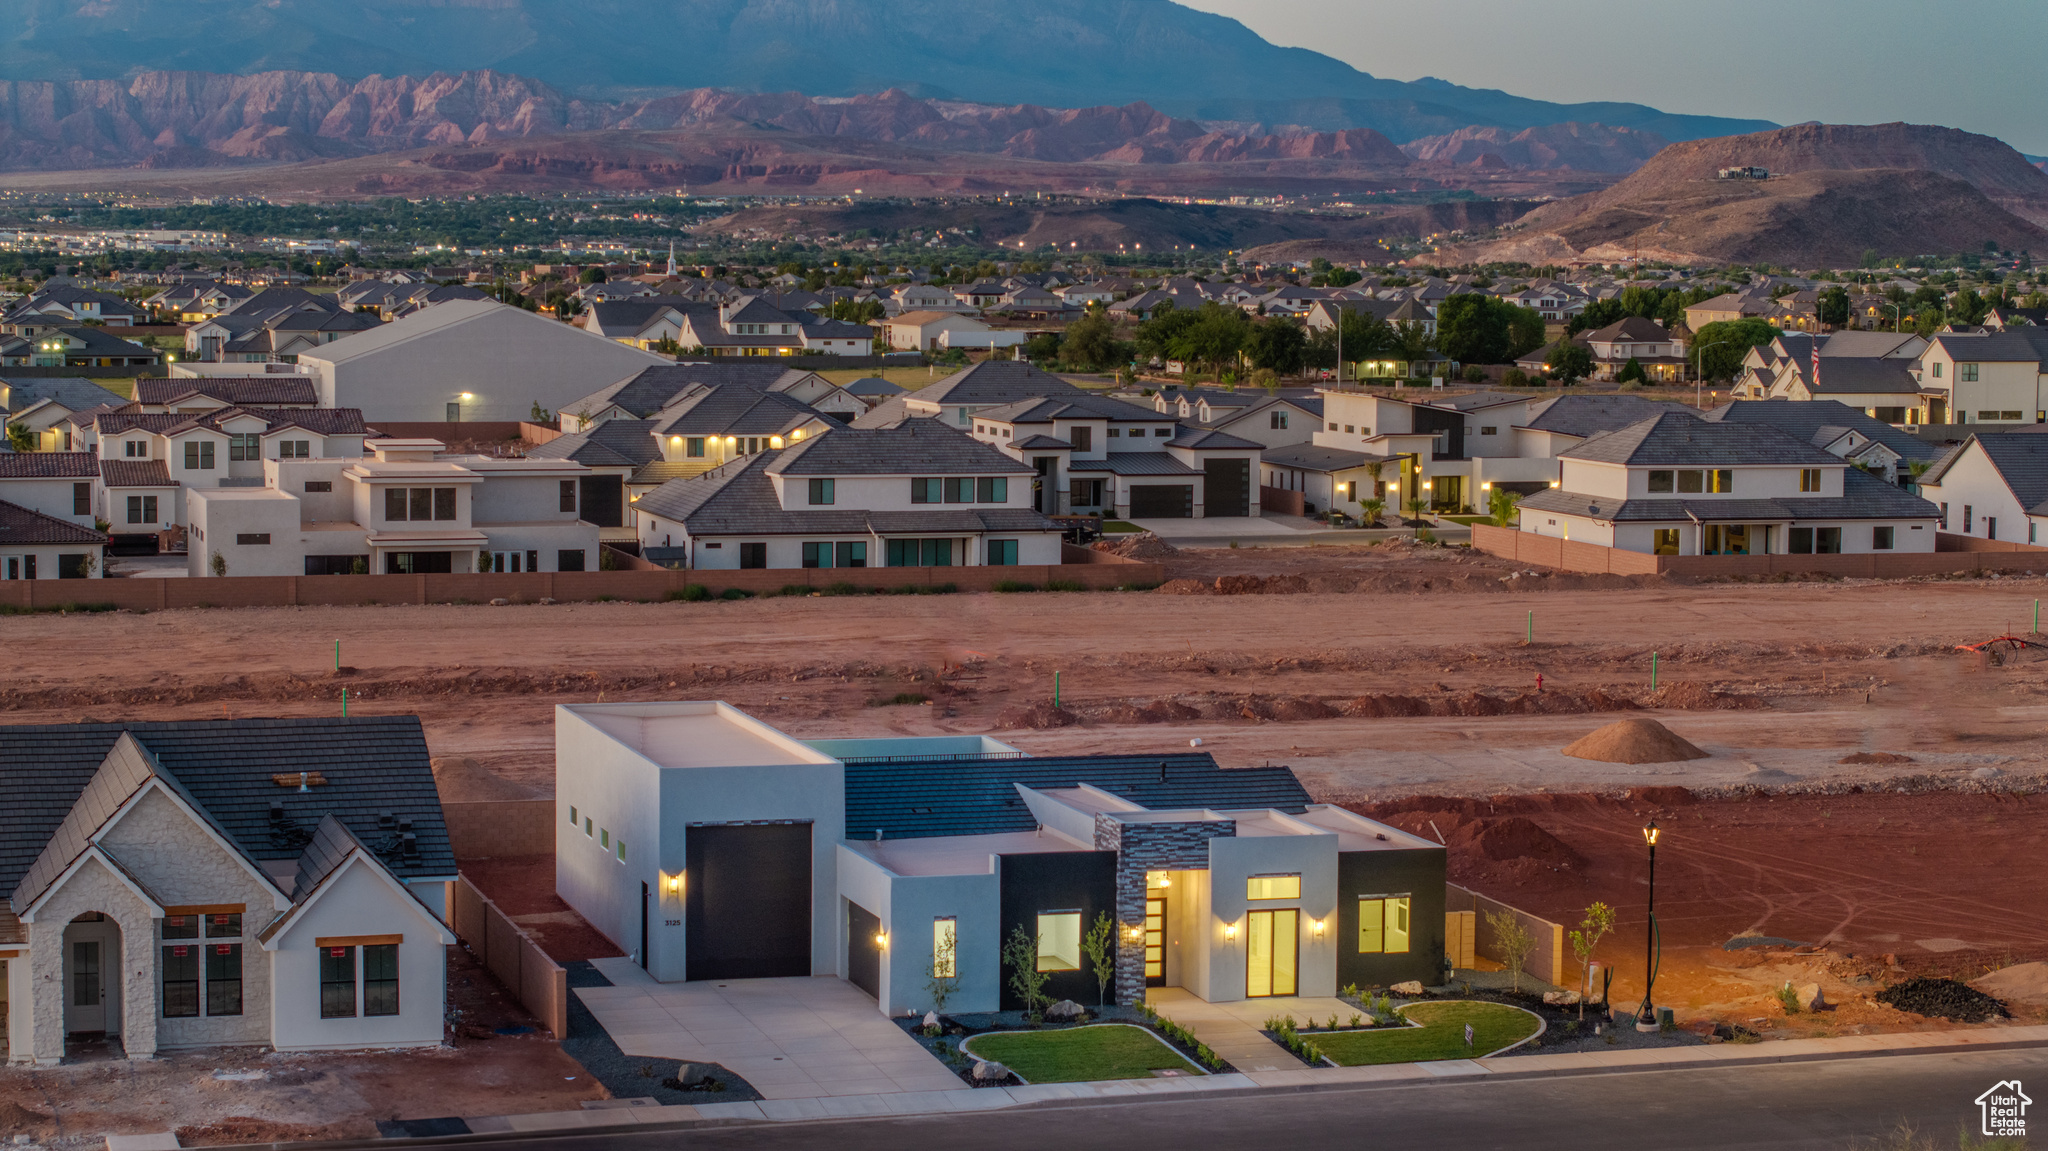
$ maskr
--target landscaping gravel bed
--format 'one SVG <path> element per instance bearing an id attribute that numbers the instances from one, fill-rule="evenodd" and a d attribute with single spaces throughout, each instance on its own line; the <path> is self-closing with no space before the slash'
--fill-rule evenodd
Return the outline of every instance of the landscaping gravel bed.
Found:
<path id="1" fill-rule="evenodd" d="M 663 1105 L 753 1101 L 762 1097 L 746 1080 L 715 1064 L 695 1064 L 708 1071 L 710 1086 L 682 1089 L 674 1085 L 683 1065 L 681 1061 L 625 1055 L 574 992 L 575 987 L 612 987 L 611 982 L 586 959 L 565 963 L 572 992 L 568 997 L 569 1034 L 560 1045 L 616 1098 L 653 1098 Z"/>

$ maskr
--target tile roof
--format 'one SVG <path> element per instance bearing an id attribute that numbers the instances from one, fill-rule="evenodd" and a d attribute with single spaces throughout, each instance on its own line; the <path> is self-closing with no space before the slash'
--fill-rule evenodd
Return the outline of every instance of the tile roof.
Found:
<path id="1" fill-rule="evenodd" d="M 411 821 L 420 851 L 417 863 L 404 863 L 394 851 L 382 857 L 386 866 L 403 878 L 452 875 L 455 870 L 424 738 L 417 717 L 285 718 L 0 727 L 0 789 L 10 800 L 0 807 L 0 892 L 13 893 L 124 732 L 131 732 L 163 769 L 254 860 L 298 859 L 323 815 L 335 814 L 374 849 L 396 847 L 396 829 L 378 826 L 380 811 Z M 304 793 L 274 784 L 272 776 L 303 772 L 319 772 L 328 782 Z M 283 807 L 283 822 L 270 819 L 272 805 Z"/>
<path id="2" fill-rule="evenodd" d="M 907 390 L 881 377 L 869 377 L 851 381 L 843 386 L 845 391 L 857 396 L 892 396 L 905 394 Z"/>
<path id="3" fill-rule="evenodd" d="M 1261 449 L 1263 445 L 1219 430 L 1196 427 L 1182 427 L 1167 443 L 1173 447 L 1195 449 Z"/>
<path id="4" fill-rule="evenodd" d="M 779 435 L 821 418 L 822 413 L 792 397 L 777 392 L 763 391 L 740 385 L 725 385 L 698 389 L 661 411 L 654 430 L 659 435 L 701 436 L 706 435 Z"/>
<path id="5" fill-rule="evenodd" d="M 1149 808 L 1278 809 L 1299 814 L 1313 801 L 1289 767 L 1221 769 L 1209 754 L 1172 753 L 1157 755 L 1047 757 L 992 759 L 969 758 L 908 763 L 848 762 L 845 768 L 846 833 L 850 839 L 871 838 L 878 828 L 889 839 L 1031 831 L 1038 825 L 1016 790 L 1017 783 L 1036 789 L 1070 788 L 1085 782 Z"/>
<path id="6" fill-rule="evenodd" d="M 244 377 L 164 378 L 140 378 L 135 381 L 134 403 L 159 406 L 193 395 L 205 396 L 233 405 L 268 406 L 287 404 L 317 404 L 318 397 L 314 381 L 310 377 L 281 375 Z"/>
<path id="7" fill-rule="evenodd" d="M 603 405 L 614 404 L 637 417 L 644 418 L 664 408 L 694 387 L 736 385 L 767 391 L 791 376 L 800 378 L 811 373 L 771 363 L 719 363 L 683 362 L 649 367 L 589 397 L 594 404 L 592 415 Z"/>
<path id="8" fill-rule="evenodd" d="M 104 486 L 108 488 L 153 487 L 179 487 L 179 483 L 169 477 L 166 460 L 151 460 L 108 459 L 100 461 L 100 474 Z"/>
<path id="9" fill-rule="evenodd" d="M 1517 506 L 1525 509 L 1591 517 L 1603 521 L 1648 521 L 1669 522 L 1695 520 L 1707 522 L 1810 521 L 1869 519 L 1937 519 L 1939 512 L 1935 505 L 1881 478 L 1854 468 L 1847 468 L 1844 477 L 1844 497 L 1805 496 L 1750 499 L 1633 499 L 1624 501 L 1549 488 L 1524 497 Z"/>
<path id="10" fill-rule="evenodd" d="M 1591 342 L 1607 343 L 1619 341 L 1642 342 L 1669 342 L 1674 338 L 1663 326 L 1652 320 L 1642 317 L 1631 316 L 1587 334 L 1587 339 Z"/>
<path id="11" fill-rule="evenodd" d="M 1770 425 L 1735 422 L 1709 422 L 1681 412 L 1671 412 L 1613 431 L 1598 434 L 1560 453 L 1558 458 L 1640 466 L 1700 466 L 1842 464 L 1840 459 Z"/>
<path id="12" fill-rule="evenodd" d="M 1174 476 L 1195 476 L 1204 474 L 1202 470 L 1192 467 L 1163 451 L 1107 453 L 1103 459 L 1070 460 L 1068 467 L 1070 471 L 1087 473 L 1104 472 L 1117 475 Z"/>
<path id="13" fill-rule="evenodd" d="M 126 400 L 89 379 L 79 377 L 55 378 L 5 378 L 8 410 L 19 412 L 31 404 L 45 399 L 53 401 L 73 413 L 102 404 L 122 404 Z"/>
<path id="14" fill-rule="evenodd" d="M 1043 434 L 1036 434 L 1016 441 L 1008 446 L 1020 449 L 1044 450 L 1059 449 L 1071 449 L 1073 445 L 1069 441 Z"/>
<path id="15" fill-rule="evenodd" d="M 100 474 L 98 457 L 92 452 L 23 452 L 0 458 L 0 479 L 23 478 L 90 478 Z"/>
<path id="16" fill-rule="evenodd" d="M 2048 435 L 2025 432 L 1975 434 L 1961 450 L 1944 460 L 1922 478 L 1922 484 L 1937 484 L 1957 459 L 1967 454 L 1972 444 L 1987 457 L 2022 507 L 2032 514 L 2048 514 Z"/>
<path id="17" fill-rule="evenodd" d="M 653 420 L 619 418 L 600 422 L 584 432 L 566 434 L 529 451 L 526 458 L 567 459 L 592 467 L 637 467 L 657 461 L 661 455 L 658 444 L 653 436 Z"/>
<path id="18" fill-rule="evenodd" d="M 1306 444 L 1296 444 L 1264 449 L 1261 454 L 1262 463 L 1274 466 L 1321 472 L 1330 472 L 1362 467 L 1368 462 L 1393 459 L 1356 451 Z"/>
<path id="19" fill-rule="evenodd" d="M 937 403 L 1001 403 L 1041 397 L 1083 398 L 1089 394 L 1064 379 L 1046 372 L 1027 362 L 990 359 L 916 391 L 915 399 Z"/>
<path id="20" fill-rule="evenodd" d="M 1992 333 L 1976 334 L 1938 333 L 1929 338 L 1931 347 L 1938 347 L 1957 362 L 2048 362 L 2048 330 L 2025 326 Z"/>
<path id="21" fill-rule="evenodd" d="M 5 501 L 0 501 L 0 545 L 65 544 L 106 544 L 108 537 L 96 531 Z"/>
<path id="22" fill-rule="evenodd" d="M 891 428 L 871 429 L 842 428 L 807 439 L 781 451 L 767 469 L 768 474 L 834 476 L 841 475 L 1030 475 L 1035 470 L 993 447 L 937 420 L 907 420 Z"/>
<path id="23" fill-rule="evenodd" d="M 1010 423 L 1046 423 L 1058 419 L 1105 419 L 1113 421 L 1133 421 L 1154 424 L 1171 421 L 1173 417 L 1151 408 L 1103 396 L 1081 393 L 1018 400 L 977 413 L 977 418 Z M 921 400 L 930 398 L 924 391 L 912 397 Z"/>
<path id="24" fill-rule="evenodd" d="M 1629 426 L 1666 413 L 1684 413 L 1692 410 L 1680 404 L 1649 400 L 1638 396 L 1623 394 L 1571 394 L 1541 401 L 1532 406 L 1528 420 L 1522 427 L 1584 437 Z"/>
<path id="25" fill-rule="evenodd" d="M 636 510 L 681 522 L 692 535 L 773 534 L 822 534 L 1014 531 L 1057 531 L 1059 526 L 1033 511 L 1006 508 L 975 509 L 970 505 L 939 506 L 930 511 L 871 512 L 855 508 L 803 508 L 786 512 L 781 506 L 766 470 L 776 457 L 794 449 L 748 456 L 693 477 L 673 480 L 647 493 L 634 506 Z M 1010 471 L 1016 462 L 1003 457 Z"/>
<path id="26" fill-rule="evenodd" d="M 1834 427 L 1855 431 L 1892 449 L 1908 460 L 1933 460 L 1944 454 L 1941 448 L 1869 416 L 1862 410 L 1834 400 L 1794 401 L 1787 399 L 1733 401 L 1704 414 L 1701 418 L 1710 423 L 1744 423 L 1769 425 L 1812 444 L 1823 427 Z M 1834 369 L 1830 364 L 1822 369 L 1824 377 Z"/>

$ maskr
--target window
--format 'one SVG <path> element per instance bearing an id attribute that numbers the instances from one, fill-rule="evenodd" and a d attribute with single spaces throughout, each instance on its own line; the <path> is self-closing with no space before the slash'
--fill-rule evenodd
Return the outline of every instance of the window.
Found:
<path id="1" fill-rule="evenodd" d="M 1873 417 L 1883 422 L 1894 424 L 1902 424 L 1906 422 L 1907 408 L 1901 407 L 1878 407 L 1870 410 Z"/>
<path id="2" fill-rule="evenodd" d="M 1872 530 L 1872 551 L 1894 550 L 1894 526 L 1875 526 Z M 2032 526 L 2030 522 L 2030 535 Z"/>
<path id="3" fill-rule="evenodd" d="M 893 539 L 886 541 L 885 563 L 889 567 L 953 566 L 952 540 L 944 539 Z"/>
<path id="4" fill-rule="evenodd" d="M 1347 433 L 1354 433 L 1356 429 L 1353 425 L 1345 425 L 1344 430 Z"/>
<path id="5" fill-rule="evenodd" d="M 739 566 L 743 569 L 763 569 L 767 567 L 765 542 L 743 542 L 739 545 L 740 559 Z"/>
<path id="6" fill-rule="evenodd" d="M 567 513 L 573 513 L 577 511 L 577 485 L 575 480 L 564 480 L 559 482 L 559 511 Z"/>
<path id="7" fill-rule="evenodd" d="M 1997 422 L 2000 417 L 2000 412 L 1996 410 L 1979 410 L 1976 415 L 1977 422 Z"/>
<path id="8" fill-rule="evenodd" d="M 601 828 L 599 834 L 599 844 L 602 849 L 609 850 L 611 845 L 611 838 L 608 829 Z"/>
<path id="9" fill-rule="evenodd" d="M 585 570 L 585 553 L 582 549 L 558 550 L 557 572 L 580 572 Z"/>
<path id="10" fill-rule="evenodd" d="M 817 569 L 833 567 L 833 544 L 829 542 L 804 542 L 802 546 L 802 567 L 808 569 Z"/>
<path id="11" fill-rule="evenodd" d="M 206 1014 L 210 1016 L 238 1016 L 242 1014 L 242 943 L 210 943 L 205 946 Z"/>
<path id="12" fill-rule="evenodd" d="M 970 409 L 966 407 L 960 407 L 956 409 L 956 422 L 963 426 L 970 424 L 971 420 Z"/>
<path id="13" fill-rule="evenodd" d="M 396 944 L 372 944 L 363 947 L 363 1015 L 368 1016 L 391 1016 L 399 1014 L 399 976 Z"/>
<path id="14" fill-rule="evenodd" d="M 957 963 L 957 917 L 936 917 L 934 921 L 934 933 L 932 974 L 934 978 L 956 978 L 958 974 Z"/>
<path id="15" fill-rule="evenodd" d="M 356 949 L 352 946 L 321 947 L 320 966 L 321 989 L 320 1010 L 321 1018 L 347 1018 L 356 1016 Z"/>
<path id="16" fill-rule="evenodd" d="M 1410 952 L 1412 903 L 1410 895 L 1362 895 L 1359 900 L 1359 953 L 1364 954 L 1397 954 Z"/>
<path id="17" fill-rule="evenodd" d="M 189 470 L 212 470 L 215 466 L 214 444 L 209 441 L 202 442 L 188 441 L 184 446 L 184 467 Z"/>
<path id="18" fill-rule="evenodd" d="M 127 498 L 127 523 L 136 525 L 157 523 L 158 496 L 140 496 L 132 495 Z"/>
<path id="19" fill-rule="evenodd" d="M 1080 969 L 1082 930 L 1082 913 L 1077 910 L 1040 913 L 1037 917 L 1038 937 L 1037 972 L 1072 971 Z"/>
<path id="20" fill-rule="evenodd" d="M 1958 363 L 1957 368 L 1957 382 L 1975 382 L 1979 380 L 1979 363 Z"/>
<path id="21" fill-rule="evenodd" d="M 813 478 L 808 481 L 808 502 L 812 505 L 831 505 L 836 502 L 835 480 L 831 478 Z"/>
<path id="22" fill-rule="evenodd" d="M 1939 517 L 1938 526 L 1940 530 L 1948 530 L 1948 514 L 1949 506 L 1947 502 L 1941 502 L 1938 507 L 1939 513 Z"/>
<path id="23" fill-rule="evenodd" d="M 169 1018 L 198 1017 L 200 1013 L 200 945 L 196 943 L 164 945 L 162 955 L 163 1015 Z M 191 919 L 195 917 L 167 917 L 166 925 L 171 918 Z"/>
<path id="24" fill-rule="evenodd" d="M 237 546 L 262 546 L 271 544 L 271 533 L 238 533 L 236 539 Z"/>
<path id="25" fill-rule="evenodd" d="M 1815 468 L 1800 469 L 1800 483 L 1799 490 L 1803 493 L 1817 493 L 1821 491 L 1821 469 Z"/>
<path id="26" fill-rule="evenodd" d="M 1940 380 L 1943 376 L 1943 364 L 1937 360 L 1931 363 L 1932 371 L 1932 377 Z"/>
<path id="27" fill-rule="evenodd" d="M 1962 513 L 1962 525 L 1961 529 L 1963 534 L 1968 534 L 1972 532 L 1974 522 L 1973 505 L 1964 505 Z"/>
<path id="28" fill-rule="evenodd" d="M 583 831 L 587 838 L 594 836 L 594 820 L 590 817 L 586 815 L 583 820 Z"/>
<path id="29" fill-rule="evenodd" d="M 911 503 L 916 504 L 931 504 L 943 502 L 943 482 L 938 478 L 912 478 L 911 483 Z"/>
<path id="30" fill-rule="evenodd" d="M 569 822 L 573 828 L 579 823 L 579 815 L 577 807 L 571 805 L 569 809 Z"/>
<path id="31" fill-rule="evenodd" d="M 129 458 L 148 458 L 148 440 L 129 440 L 124 442 L 124 455 Z"/>
<path id="32" fill-rule="evenodd" d="M 1702 471 L 1692 470 L 1685 470 L 1676 472 L 1677 487 L 1678 493 L 1691 494 L 1702 493 L 1704 488 L 1704 479 Z"/>
<path id="33" fill-rule="evenodd" d="M 974 479 L 970 477 L 948 477 L 943 480 L 944 501 L 949 504 L 974 502 Z"/>
<path id="34" fill-rule="evenodd" d="M 2019 422 L 2023 420 L 2023 412 L 2016 410 L 2002 410 L 1999 414 L 1999 419 L 2004 422 Z"/>
<path id="35" fill-rule="evenodd" d="M 865 568 L 867 564 L 867 541 L 849 541 L 836 544 L 835 551 L 835 566 L 842 568 Z"/>
<path id="36" fill-rule="evenodd" d="M 1015 566 L 1018 562 L 1018 540 L 988 540 L 986 564 L 990 566 Z"/>
<path id="37" fill-rule="evenodd" d="M 1171 429 L 1162 427 L 1153 429 L 1153 435 L 1158 438 L 1167 438 L 1172 434 Z"/>
<path id="38" fill-rule="evenodd" d="M 166 915 L 163 919 L 162 937 L 167 940 L 194 939 L 199 938 L 199 916 L 189 915 Z"/>
<path id="39" fill-rule="evenodd" d="M 385 518 L 392 522 L 443 520 L 454 520 L 456 516 L 456 488 L 385 488 Z"/>
<path id="40" fill-rule="evenodd" d="M 303 490 L 307 493 L 331 493 L 333 489 L 332 481 L 306 481 Z"/>
<path id="41" fill-rule="evenodd" d="M 228 437 L 229 443 L 229 458 L 231 462 L 246 462 L 262 459 L 260 437 L 257 433 L 230 433 Z"/>
<path id="42" fill-rule="evenodd" d="M 1986 538 L 1992 540 L 1997 540 L 1996 527 L 1996 517 L 1992 516 L 1987 516 L 1985 520 L 1986 530 Z"/>
<path id="43" fill-rule="evenodd" d="M 1338 424 L 1335 422 L 1329 422 L 1326 430 L 1330 431 L 1334 431 L 1338 430 Z"/>
<path id="44" fill-rule="evenodd" d="M 1269 425 L 1272 430 L 1288 430 L 1289 413 L 1283 410 L 1270 413 Z"/>
<path id="45" fill-rule="evenodd" d="M 1110 427 L 1107 432 L 1108 438 L 1121 438 L 1123 434 L 1122 429 L 1115 427 Z M 1142 430 L 1138 429 L 1133 432 L 1134 435 L 1142 436 Z"/>
<path id="46" fill-rule="evenodd" d="M 619 862 L 624 863 L 626 860 L 626 841 L 621 837 L 615 841 L 615 853 Z"/>
<path id="47" fill-rule="evenodd" d="M 685 454 L 687 458 L 702 458 L 706 457 L 705 442 L 704 437 L 691 437 L 686 440 Z"/>
<path id="48" fill-rule="evenodd" d="M 279 459 L 303 459 L 310 458 L 310 442 L 306 440 L 287 440 L 279 442 Z"/>
<path id="49" fill-rule="evenodd" d="M 1072 427 L 1067 438 L 1076 452 L 1088 452 L 1092 450 L 1092 428 L 1086 426 Z"/>
<path id="50" fill-rule="evenodd" d="M 1007 503 L 1007 477 L 981 477 L 976 480 L 976 501 L 984 503 Z"/>
<path id="51" fill-rule="evenodd" d="M 92 514 L 91 501 L 91 485 L 87 482 L 79 482 L 73 484 L 72 492 L 73 516 L 83 516 Z M 154 512 L 150 519 L 154 521 Z"/>
<path id="52" fill-rule="evenodd" d="M 1648 473 L 1648 482 L 1647 491 L 1654 494 L 1661 493 L 1672 493 L 1674 489 L 1674 472 L 1669 470 L 1653 470 Z"/>
<path id="53" fill-rule="evenodd" d="M 1673 528 L 1654 529 L 1653 546 L 1653 555 L 1680 555 L 1680 529 Z"/>
<path id="54" fill-rule="evenodd" d="M 1802 527 L 1791 527 L 1788 532 L 1788 554 L 1813 554 L 1813 529 Z"/>
<path id="55" fill-rule="evenodd" d="M 1299 899 L 1301 894 L 1301 876 L 1297 874 L 1253 876 L 1247 878 L 1247 900 Z"/>

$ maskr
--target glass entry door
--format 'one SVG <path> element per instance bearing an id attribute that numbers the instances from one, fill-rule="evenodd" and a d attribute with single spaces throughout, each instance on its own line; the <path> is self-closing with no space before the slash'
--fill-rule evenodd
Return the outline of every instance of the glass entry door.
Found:
<path id="1" fill-rule="evenodd" d="M 1150 987 L 1162 987 L 1166 985 L 1164 970 L 1165 925 L 1167 914 L 1167 902 L 1163 891 L 1154 891 L 1147 899 L 1144 925 L 1145 969 L 1145 986 Z"/>
<path id="2" fill-rule="evenodd" d="M 1297 995 L 1298 942 L 1298 909 L 1249 911 L 1247 954 L 1247 998 Z"/>

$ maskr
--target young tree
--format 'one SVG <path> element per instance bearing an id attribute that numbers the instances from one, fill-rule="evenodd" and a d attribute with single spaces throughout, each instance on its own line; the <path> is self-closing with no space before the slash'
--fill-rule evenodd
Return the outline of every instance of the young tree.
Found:
<path id="1" fill-rule="evenodd" d="M 957 991 L 959 984 L 956 941 L 954 935 L 948 934 L 941 938 L 935 945 L 932 957 L 927 961 L 925 972 L 927 978 L 926 989 L 933 1002 L 932 1011 L 942 1014 L 951 995 Z"/>
<path id="2" fill-rule="evenodd" d="M 1486 921 L 1494 934 L 1495 949 L 1499 952 L 1499 959 L 1510 973 L 1512 990 L 1518 993 L 1523 965 L 1536 946 L 1536 937 L 1510 910 L 1486 912 Z"/>
<path id="3" fill-rule="evenodd" d="M 1840 329 L 1848 323 L 1850 308 L 1848 292 L 1839 285 L 1835 285 L 1822 292 L 1817 299 L 1817 317 L 1822 324 Z"/>
<path id="4" fill-rule="evenodd" d="M 1370 527 L 1377 526 L 1386 505 L 1385 499 L 1375 497 L 1369 497 L 1360 501 L 1362 520 L 1362 526 Z"/>
<path id="5" fill-rule="evenodd" d="M 9 447 L 17 453 L 25 453 L 34 451 L 36 444 L 36 435 L 25 425 L 17 422 L 6 425 L 6 440 Z"/>
<path id="6" fill-rule="evenodd" d="M 1552 377 L 1565 386 L 1570 386 L 1590 374 L 1593 369 L 1593 358 L 1589 349 L 1566 338 L 1554 345 L 1546 358 L 1546 364 L 1550 369 Z"/>
<path id="7" fill-rule="evenodd" d="M 1647 374 L 1637 358 L 1632 355 L 1616 376 L 1617 382 L 1624 385 L 1631 384 L 1641 384 L 1647 382 Z"/>
<path id="8" fill-rule="evenodd" d="M 1519 493 L 1497 486 L 1491 489 L 1488 500 L 1488 513 L 1490 522 L 1495 526 L 1506 527 L 1513 523 L 1516 515 L 1516 508 L 1522 497 Z"/>
<path id="9" fill-rule="evenodd" d="M 1741 371 L 1742 361 L 1751 347 L 1769 343 L 1780 334 L 1779 330 L 1763 320 L 1751 318 L 1735 321 L 1722 321 L 1703 325 L 1695 335 L 1692 346 L 1695 367 L 1706 379 L 1731 379 Z"/>
<path id="10" fill-rule="evenodd" d="M 1002 953 L 1003 963 L 1011 969 L 1008 985 L 1024 1003 L 1026 1014 L 1036 1019 L 1041 1015 L 1041 1006 L 1046 1000 L 1043 990 L 1051 975 L 1038 970 L 1038 940 L 1026 932 L 1022 925 L 1018 925 L 1004 946 Z"/>
<path id="11" fill-rule="evenodd" d="M 1067 360 L 1074 365 L 1099 369 L 1115 363 L 1119 358 L 1115 327 L 1104 312 L 1098 308 L 1091 307 L 1086 314 L 1069 325 L 1065 332 L 1062 346 Z"/>
<path id="12" fill-rule="evenodd" d="M 1570 933 L 1569 940 L 1582 969 L 1582 983 L 1580 1007 L 1580 1020 L 1584 1018 L 1585 1001 L 1590 997 L 1590 965 L 1599 941 L 1615 927 L 1616 913 L 1612 907 L 1597 901 L 1587 907 L 1579 929 Z"/>
<path id="13" fill-rule="evenodd" d="M 1098 982 L 1098 1006 L 1106 1006 L 1106 988 L 1114 979 L 1117 954 L 1116 925 L 1107 912 L 1101 912 L 1082 940 L 1082 949 Z"/>

